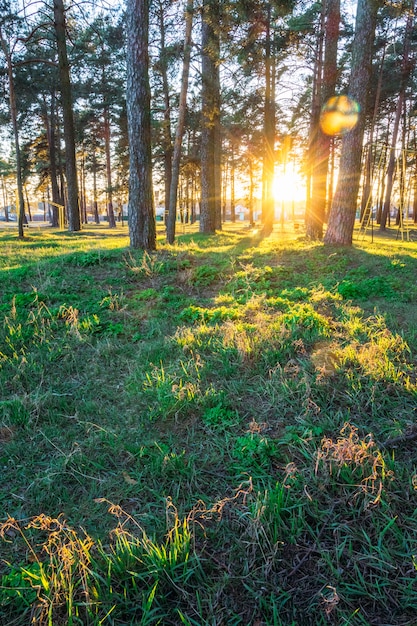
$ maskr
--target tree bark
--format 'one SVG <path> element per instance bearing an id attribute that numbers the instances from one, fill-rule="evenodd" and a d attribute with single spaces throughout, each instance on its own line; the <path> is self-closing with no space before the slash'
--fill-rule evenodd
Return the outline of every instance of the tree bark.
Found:
<path id="1" fill-rule="evenodd" d="M 361 204 L 360 219 L 361 225 L 365 225 L 368 221 L 371 209 L 372 195 L 372 183 L 374 164 L 374 154 L 375 150 L 374 143 L 374 136 L 382 86 L 382 82 L 386 48 L 385 44 L 383 51 L 380 67 L 377 86 L 372 119 L 370 126 L 368 148 L 366 156 L 365 164 L 364 185 Z"/>
<path id="2" fill-rule="evenodd" d="M 9 48 L 1 30 L 0 31 L 0 43 L 6 59 L 9 88 L 9 105 L 15 145 L 16 159 L 16 178 L 18 194 L 18 232 L 19 238 L 24 238 L 24 223 L 26 223 L 26 218 L 24 210 L 25 205 L 24 200 L 24 191 L 19 134 L 17 115 L 17 108 L 15 92 L 13 69 L 12 59 L 10 53 Z"/>
<path id="3" fill-rule="evenodd" d="M 93 140 L 92 151 L 92 162 L 93 184 L 93 210 L 95 223 L 98 224 L 100 223 L 98 208 L 97 193 L 97 171 L 98 169 L 97 162 L 96 143 L 94 138 Z"/>
<path id="4" fill-rule="evenodd" d="M 51 223 L 52 227 L 58 227 L 59 223 L 58 204 L 63 204 L 59 191 L 57 158 L 56 141 L 55 128 L 56 124 L 55 103 L 55 95 L 52 91 L 51 96 L 51 107 L 50 116 L 48 116 L 48 107 L 45 99 L 44 98 L 43 116 L 47 139 L 49 158 L 49 174 L 52 192 L 52 218 Z"/>
<path id="5" fill-rule="evenodd" d="M 111 155 L 110 148 L 111 140 L 110 117 L 109 109 L 106 102 L 104 109 L 103 116 L 104 138 L 105 147 L 106 165 L 107 191 L 107 197 L 108 201 L 107 206 L 108 222 L 109 228 L 116 228 L 116 224 L 113 205 L 112 169 L 111 168 Z"/>
<path id="6" fill-rule="evenodd" d="M 129 147 L 129 163 L 130 167 L 128 212 L 130 243 L 131 247 L 146 250 L 156 250 L 156 228 L 153 198 L 152 177 L 151 128 L 148 37 L 149 23 L 149 0 L 127 0 L 127 91 L 126 95 Z"/>
<path id="7" fill-rule="evenodd" d="M 405 93 L 409 78 L 415 63 L 413 58 L 410 62 L 410 40 L 413 29 L 414 21 L 414 2 L 413 5 L 413 10 L 409 12 L 406 25 L 404 37 L 404 48 L 401 69 L 401 78 L 400 89 L 396 109 L 389 156 L 386 181 L 386 186 L 384 203 L 381 216 L 380 229 L 382 231 L 386 230 L 386 224 L 390 209 L 396 161 L 396 156 L 395 154 L 401 117 L 403 110 L 405 99 Z"/>
<path id="8" fill-rule="evenodd" d="M 340 13 L 340 0 L 326 0 L 324 14 L 325 18 L 324 27 L 324 45 L 323 66 L 318 62 L 317 72 L 323 74 L 317 82 L 317 106 L 313 106 L 311 140 L 312 173 L 311 177 L 312 187 L 310 203 L 310 209 L 307 215 L 306 224 L 307 236 L 313 239 L 323 239 L 323 226 L 326 214 L 327 188 L 328 171 L 331 137 L 322 132 L 319 122 L 321 108 L 330 97 L 334 95 L 337 78 L 337 50 L 339 35 Z M 318 55 L 319 60 L 322 55 Z"/>
<path id="9" fill-rule="evenodd" d="M 235 163 L 234 144 L 234 140 L 233 138 L 231 144 L 230 167 L 230 219 L 232 223 L 235 223 L 236 219 L 235 191 Z"/>
<path id="10" fill-rule="evenodd" d="M 81 227 L 76 160 L 75 141 L 75 132 L 73 110 L 72 91 L 66 41 L 66 25 L 65 12 L 63 0 L 54 0 L 54 24 L 57 47 L 63 117 L 66 164 L 67 196 L 68 227 L 70 231 L 79 231 Z"/>
<path id="11" fill-rule="evenodd" d="M 378 8 L 379 4 L 376 0 L 358 0 L 356 19 L 355 35 L 352 51 L 352 66 L 349 89 L 349 95 L 360 105 L 360 112 L 356 126 L 343 137 L 339 169 L 339 178 L 328 221 L 328 227 L 324 240 L 326 244 L 352 245 L 352 241 L 361 172 L 363 141 L 366 120 L 365 113 L 371 73 L 372 56 Z"/>
<path id="12" fill-rule="evenodd" d="M 164 103 L 164 117 L 162 131 L 163 159 L 164 167 L 164 193 L 165 211 L 167 216 L 169 208 L 171 183 L 172 181 L 173 155 L 173 151 L 171 127 L 171 108 L 169 87 L 168 74 L 168 57 L 166 47 L 166 33 L 164 15 L 164 5 L 160 0 L 158 16 L 159 20 L 160 46 L 159 65 L 162 82 L 162 88 Z"/>
<path id="13" fill-rule="evenodd" d="M 191 51 L 192 20 L 193 18 L 193 0 L 188 0 L 186 11 L 186 21 L 184 45 L 184 53 L 181 90 L 180 96 L 178 118 L 174 146 L 174 150 L 172 164 L 172 173 L 169 194 L 169 207 L 167 227 L 167 240 L 171 245 L 175 239 L 175 229 L 177 210 L 177 195 L 180 169 L 182 141 L 183 139 L 187 106 L 187 98 Z"/>
<path id="14" fill-rule="evenodd" d="M 200 217 L 200 232 L 208 234 L 214 234 L 216 229 L 216 223 L 217 207 L 219 203 L 218 176 L 216 176 L 216 169 L 218 162 L 216 155 L 216 148 L 218 141 L 216 136 L 217 120 L 220 114 L 218 88 L 218 60 L 219 39 L 212 24 L 216 23 L 216 0 L 203 0 L 202 41 L 202 121 L 201 144 L 201 194 Z"/>
<path id="15" fill-rule="evenodd" d="M 222 180 L 222 174 L 221 170 L 222 158 L 221 117 L 220 119 L 221 103 L 220 70 L 220 38 L 217 32 L 214 43 L 215 47 L 215 55 L 217 60 L 215 63 L 215 71 L 214 96 L 215 100 L 214 135 L 214 173 L 215 195 L 215 226 L 216 230 L 222 230 L 222 224 L 221 196 Z"/>
<path id="16" fill-rule="evenodd" d="M 265 89 L 264 112 L 264 127 L 263 131 L 264 139 L 263 172 L 262 170 L 262 214 L 263 232 L 266 236 L 272 233 L 274 220 L 274 203 L 273 188 L 275 157 L 275 95 L 274 58 L 272 53 L 271 30 L 271 6 L 269 2 L 267 5 L 266 26 L 265 57 Z"/>

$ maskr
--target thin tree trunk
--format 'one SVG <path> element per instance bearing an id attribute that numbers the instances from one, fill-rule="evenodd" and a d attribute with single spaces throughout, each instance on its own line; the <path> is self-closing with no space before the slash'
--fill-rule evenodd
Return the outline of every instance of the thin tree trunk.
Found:
<path id="1" fill-rule="evenodd" d="M 6 59 L 9 88 L 9 105 L 15 145 L 16 159 L 16 178 L 18 194 L 18 205 L 17 209 L 18 215 L 18 232 L 19 238 L 24 238 L 24 229 L 23 227 L 26 222 L 24 198 L 23 180 L 18 126 L 17 115 L 17 108 L 14 84 L 13 68 L 12 61 L 9 49 L 1 29 L 0 30 L 0 43 Z"/>
<path id="2" fill-rule="evenodd" d="M 228 172 L 229 174 L 228 166 L 228 162 L 226 161 L 224 165 L 224 168 L 222 180 L 223 191 L 222 196 L 222 222 L 225 223 L 227 218 L 227 203 L 228 181 Z"/>
<path id="3" fill-rule="evenodd" d="M 387 171 L 385 198 L 381 216 L 380 231 L 386 230 L 386 225 L 387 219 L 390 209 L 396 162 L 396 158 L 395 153 L 397 142 L 400 122 L 405 100 L 405 92 L 411 72 L 414 66 L 414 61 L 410 62 L 409 53 L 410 55 L 410 38 L 413 30 L 414 20 L 414 11 L 409 11 L 404 36 L 404 48 L 401 71 L 401 81 L 399 94 L 396 109 Z"/>
<path id="4" fill-rule="evenodd" d="M 24 191 L 26 198 L 26 204 L 28 212 L 29 220 L 31 222 L 33 221 L 32 216 L 30 204 L 29 199 L 28 192 L 26 184 L 24 184 Z"/>
<path id="5" fill-rule="evenodd" d="M 9 223 L 9 216 L 8 205 L 6 188 L 4 180 L 4 176 L 3 175 L 1 176 L 2 186 L 3 201 L 4 207 L 5 221 Z"/>
<path id="6" fill-rule="evenodd" d="M 105 145 L 106 167 L 107 189 L 108 206 L 107 204 L 108 222 L 109 228 L 116 228 L 116 224 L 113 205 L 112 171 L 111 170 L 111 156 L 110 149 L 111 139 L 110 118 L 108 106 L 106 105 L 104 109 L 104 116 L 103 120 L 104 126 L 104 141 Z"/>
<path id="7" fill-rule="evenodd" d="M 267 5 L 266 26 L 265 59 L 265 90 L 264 113 L 264 149 L 263 162 L 262 185 L 262 212 L 263 232 L 266 236 L 272 233 L 274 220 L 274 203 L 273 188 L 275 155 L 275 113 L 274 90 L 274 58 L 272 53 L 271 30 L 271 6 L 269 2 Z"/>
<path id="8" fill-rule="evenodd" d="M 54 93 L 51 93 L 51 109 L 50 116 L 48 116 L 48 107 L 44 98 L 44 112 L 43 116 L 46 133 L 49 157 L 49 176 L 51 184 L 52 196 L 52 213 L 51 226 L 57 228 L 59 225 L 59 217 L 57 204 L 62 204 L 61 196 L 59 192 L 57 158 L 55 131 L 56 118 L 55 113 L 55 97 Z"/>
<path id="9" fill-rule="evenodd" d="M 169 208 L 167 226 L 167 240 L 171 245 L 175 239 L 175 230 L 177 207 L 177 197 L 181 158 L 181 151 L 184 132 L 186 111 L 187 109 L 187 98 L 189 74 L 192 40 L 193 0 L 189 0 L 186 8 L 185 25 L 184 54 L 182 74 L 182 80 L 179 105 L 178 120 L 177 124 L 172 163 L 172 173 L 169 198 Z"/>
<path id="10" fill-rule="evenodd" d="M 164 118 L 162 131 L 163 139 L 163 150 L 164 174 L 165 210 L 167 215 L 169 210 L 171 183 L 172 183 L 173 153 L 171 126 L 171 108 L 167 65 L 168 57 L 166 47 L 164 12 L 164 7 L 162 2 L 160 2 L 158 15 L 159 19 L 160 45 L 159 65 L 162 82 L 162 88 L 164 103 Z"/>
<path id="11" fill-rule="evenodd" d="M 340 15 L 340 0 L 327 0 L 325 7 L 324 40 L 323 72 L 322 79 L 318 85 L 320 89 L 319 100 L 319 110 L 315 111 L 313 123 L 312 152 L 312 190 L 310 214 L 306 224 L 308 236 L 313 239 L 323 239 L 323 225 L 326 217 L 327 185 L 331 138 L 322 131 L 319 124 L 319 119 L 321 108 L 335 92 L 337 77 L 337 51 L 339 35 Z M 320 63 L 318 69 L 320 72 Z"/>
<path id="12" fill-rule="evenodd" d="M 86 225 L 88 222 L 87 201 L 86 177 L 85 156 L 85 152 L 83 156 L 82 171 L 82 175 L 81 179 L 82 183 L 83 207 L 84 213 L 84 221 Z"/>
<path id="13" fill-rule="evenodd" d="M 417 155 L 415 152 L 414 157 L 414 162 L 413 185 L 413 220 L 416 225 L 417 221 Z M 415 128 L 413 130 L 413 143 L 415 149 L 417 145 L 417 134 Z"/>
<path id="14" fill-rule="evenodd" d="M 249 161 L 249 208 L 248 206 L 249 212 L 249 224 L 251 227 L 254 226 L 253 208 L 254 192 L 254 178 L 252 161 L 250 159 Z"/>
<path id="15" fill-rule="evenodd" d="M 374 136 L 379 104 L 382 85 L 382 80 L 386 49 L 385 45 L 381 61 L 377 87 L 372 120 L 370 128 L 368 150 L 366 155 L 365 168 L 365 176 L 364 189 L 362 198 L 360 218 L 362 224 L 366 224 L 371 208 L 371 202 L 373 170 L 374 166 L 373 160 L 374 152 Z"/>
<path id="16" fill-rule="evenodd" d="M 414 177 L 414 190 L 413 201 L 413 221 L 416 225 L 417 223 L 417 163 L 416 161 L 414 168 L 415 166 Z"/>
<path id="17" fill-rule="evenodd" d="M 215 106 L 214 111 L 215 115 L 214 120 L 214 172 L 215 194 L 215 226 L 216 230 L 222 230 L 221 199 L 222 175 L 221 171 L 222 153 L 221 125 L 220 114 L 221 107 L 220 84 L 220 64 L 218 60 L 215 64 L 215 85 L 214 102 Z M 217 33 L 214 41 L 216 58 L 220 60 L 220 39 Z"/>
<path id="18" fill-rule="evenodd" d="M 202 40 L 202 120 L 201 143 L 201 194 L 200 217 L 200 232 L 208 234 L 214 234 L 216 229 L 216 160 L 216 128 L 215 119 L 219 112 L 215 110 L 218 103 L 216 91 L 217 84 L 216 55 L 218 38 L 214 30 L 216 7 L 216 0 L 203 0 Z"/>
<path id="19" fill-rule="evenodd" d="M 320 202 L 314 202 L 317 184 L 318 173 L 317 171 L 319 154 L 317 149 L 318 135 L 320 131 L 319 124 L 322 101 L 321 94 L 323 78 L 323 59 L 325 27 L 326 0 L 324 0 L 321 6 L 320 19 L 316 44 L 312 86 L 311 114 L 309 132 L 307 194 L 305 223 L 307 236 L 313 239 L 319 238 L 318 231 L 320 231 L 319 225 L 320 219 L 318 214 L 320 207 Z"/>
<path id="20" fill-rule="evenodd" d="M 234 141 L 232 140 L 231 150 L 230 169 L 230 218 L 232 223 L 236 222 L 236 217 L 235 194 L 235 179 L 234 146 Z"/>
<path id="21" fill-rule="evenodd" d="M 95 141 L 93 141 L 92 169 L 93 171 L 93 212 L 96 225 L 100 223 L 98 208 L 97 193 L 97 167 L 96 146 Z"/>

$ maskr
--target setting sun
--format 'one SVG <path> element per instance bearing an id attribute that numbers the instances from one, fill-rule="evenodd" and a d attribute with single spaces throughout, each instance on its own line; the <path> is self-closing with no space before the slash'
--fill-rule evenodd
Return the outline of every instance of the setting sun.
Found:
<path id="1" fill-rule="evenodd" d="M 282 172 L 275 172 L 273 187 L 273 193 L 275 201 L 279 202 L 280 201 L 289 202 L 293 201 L 297 202 L 305 200 L 306 194 L 306 187 L 304 178 L 296 172 L 292 171 L 288 171 L 284 173 Z"/>

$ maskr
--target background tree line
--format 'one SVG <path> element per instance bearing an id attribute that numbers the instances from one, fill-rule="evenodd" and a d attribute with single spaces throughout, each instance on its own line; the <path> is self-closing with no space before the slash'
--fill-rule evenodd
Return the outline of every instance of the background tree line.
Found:
<path id="1" fill-rule="evenodd" d="M 199 206 L 201 232 L 215 233 L 226 219 L 236 220 L 236 188 L 243 189 L 251 223 L 257 194 L 260 198 L 263 232 L 271 233 L 274 217 L 274 173 L 278 167 L 284 172 L 289 163 L 306 177 L 306 235 L 321 240 L 327 222 L 325 242 L 350 244 L 358 205 L 364 222 L 373 214 L 383 230 L 390 221 L 393 193 L 399 200 L 399 218 L 411 203 L 417 221 L 417 190 L 415 68 L 415 0 L 392 1 L 366 0 L 341 5 L 340 0 L 306 1 L 226 0 L 130 0 L 120 9 L 107 2 L 69 5 L 63 0 L 24 3 L 2 0 L 0 4 L 0 43 L 3 59 L 1 122 L 13 145 L 12 157 L 2 167 L 3 188 L 12 168 L 16 181 L 20 237 L 28 207 L 26 192 L 28 181 L 36 181 L 37 191 L 50 197 L 53 225 L 58 225 L 60 206 L 64 206 L 69 230 L 77 231 L 87 219 L 87 196 L 97 222 L 99 193 L 105 192 L 108 226 L 116 227 L 115 213 L 129 196 L 130 245 L 152 250 L 156 244 L 154 185 L 164 190 L 158 199 L 166 209 L 167 240 L 173 243 L 179 208 L 183 219 L 194 220 Z M 346 135 L 329 136 L 320 129 L 321 108 L 334 94 L 349 94 L 361 107 L 356 127 Z"/>

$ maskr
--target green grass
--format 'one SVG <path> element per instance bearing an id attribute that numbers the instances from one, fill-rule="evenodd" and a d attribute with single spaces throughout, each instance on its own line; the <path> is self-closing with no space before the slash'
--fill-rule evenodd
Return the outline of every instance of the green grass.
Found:
<path id="1" fill-rule="evenodd" d="M 211 238 L 190 230 L 169 247 L 159 235 L 159 250 L 151 255 L 129 250 L 126 227 L 113 231 L 94 226 L 76 234 L 30 228 L 23 242 L 9 231 L 0 231 L 0 428 L 1 506 L 0 624 L 95 625 L 150 624 L 312 626 L 415 625 L 417 611 L 416 418 L 417 396 L 417 250 L 415 242 L 396 241 L 395 236 L 358 242 L 350 249 L 329 248 L 278 231 L 266 240 L 238 226 Z"/>

